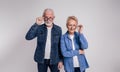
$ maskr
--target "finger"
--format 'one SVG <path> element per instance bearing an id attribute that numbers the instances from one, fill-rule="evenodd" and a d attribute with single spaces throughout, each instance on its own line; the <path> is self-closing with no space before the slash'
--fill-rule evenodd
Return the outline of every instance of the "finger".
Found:
<path id="1" fill-rule="evenodd" d="M 37 19 L 40 21 L 44 20 L 40 17 L 40 18 Z"/>
<path id="2" fill-rule="evenodd" d="M 58 68 L 60 71 L 60 66 L 58 64 Z"/>
<path id="3" fill-rule="evenodd" d="M 62 67 L 60 65 L 58 69 L 60 70 Z"/>
<path id="4" fill-rule="evenodd" d="M 81 24 L 77 26 L 80 28 L 82 28 L 84 26 Z"/>
<path id="5" fill-rule="evenodd" d="M 58 67 L 59 71 L 62 67 L 62 65 L 59 65 Z"/>

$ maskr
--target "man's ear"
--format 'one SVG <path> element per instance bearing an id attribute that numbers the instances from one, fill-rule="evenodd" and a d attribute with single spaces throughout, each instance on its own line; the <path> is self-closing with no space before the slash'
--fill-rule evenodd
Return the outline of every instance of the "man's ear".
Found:
<path id="1" fill-rule="evenodd" d="M 55 17 L 56 16 L 53 16 L 53 20 Z"/>
<path id="2" fill-rule="evenodd" d="M 41 16 L 44 17 L 44 14 Z"/>

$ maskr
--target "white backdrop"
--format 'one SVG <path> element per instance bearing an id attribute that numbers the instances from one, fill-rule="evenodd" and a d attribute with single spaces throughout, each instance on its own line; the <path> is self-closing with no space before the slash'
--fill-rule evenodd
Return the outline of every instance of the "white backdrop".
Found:
<path id="1" fill-rule="evenodd" d="M 86 56 L 90 65 L 90 68 L 85 72 L 120 72 L 120 37 L 120 27 L 119 29 L 120 25 L 119 23 L 120 19 L 120 1 L 118 0 L 0 0 L 0 72 L 37 72 L 37 66 L 33 59 L 35 49 L 36 45 L 36 39 L 29 41 L 25 40 L 25 37 L 26 33 L 31 26 L 35 21 L 36 17 L 41 16 L 45 8 L 50 8 L 54 9 L 56 17 L 55 19 L 55 23 L 62 27 L 63 31 L 63 35 L 66 31 L 66 18 L 71 15 L 74 15 L 78 17 L 79 21 L 80 24 L 81 22 L 84 26 L 84 33 L 87 38 L 89 43 L 89 48 L 84 52 L 86 52 Z M 64 72 L 63 68 L 60 72 Z"/>

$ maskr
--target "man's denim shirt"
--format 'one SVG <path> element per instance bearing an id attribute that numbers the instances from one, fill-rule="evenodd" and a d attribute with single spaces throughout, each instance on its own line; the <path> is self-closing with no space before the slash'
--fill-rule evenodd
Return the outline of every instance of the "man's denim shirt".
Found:
<path id="1" fill-rule="evenodd" d="M 39 63 L 44 63 L 44 59 L 45 51 L 46 42 L 47 38 L 46 40 L 47 36 L 47 28 L 45 24 L 39 25 L 37 25 L 36 23 L 33 25 L 32 26 L 26 35 L 26 39 L 29 40 L 31 40 L 35 38 L 36 36 L 37 38 L 37 45 L 34 56 L 34 60 Z M 51 32 L 51 47 L 50 60 L 50 64 L 55 64 L 62 60 L 62 55 L 60 49 L 60 40 L 62 33 L 62 31 L 60 27 L 54 24 L 53 25 Z"/>

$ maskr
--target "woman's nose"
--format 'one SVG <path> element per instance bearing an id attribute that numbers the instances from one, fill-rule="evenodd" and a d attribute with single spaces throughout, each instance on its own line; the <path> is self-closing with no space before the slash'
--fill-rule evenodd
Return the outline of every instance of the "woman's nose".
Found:
<path id="1" fill-rule="evenodd" d="M 72 25 L 71 29 L 73 30 L 74 28 Z"/>

